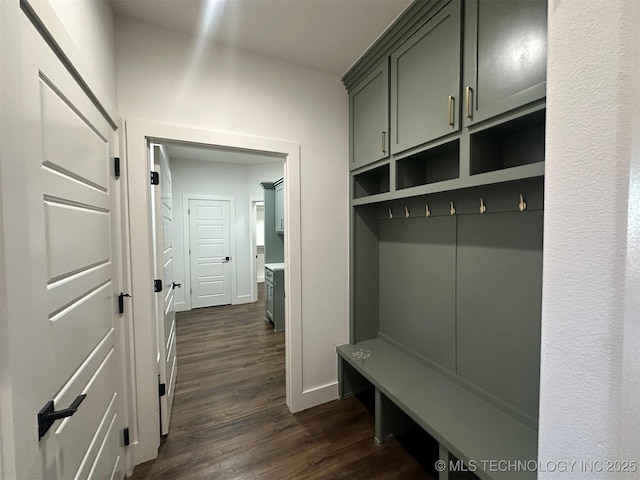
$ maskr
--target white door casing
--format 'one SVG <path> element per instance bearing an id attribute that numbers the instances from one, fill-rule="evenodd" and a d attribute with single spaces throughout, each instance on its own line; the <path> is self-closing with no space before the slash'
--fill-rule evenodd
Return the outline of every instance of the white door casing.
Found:
<path id="1" fill-rule="evenodd" d="M 233 258 L 231 254 L 230 213 L 230 200 L 214 200 L 190 199 L 188 203 L 191 301 L 192 308 L 226 305 L 232 303 L 231 288 L 232 283 L 230 263 Z"/>
<path id="2" fill-rule="evenodd" d="M 118 340 L 121 336 L 117 306 L 121 283 L 118 273 L 118 197 L 112 161 L 117 149 L 117 119 L 109 115 L 78 77 L 78 69 L 72 75 L 25 16 L 3 4 L 1 12 L 13 18 L 17 58 L 11 65 L 11 100 L 3 94 L 2 131 L 2 185 L 3 257 L 7 323 L 3 327 L 2 394 L 3 477 L 28 479 L 123 478 L 124 472 L 120 378 L 122 352 Z M 67 408 L 77 400 L 81 402 L 73 416 L 54 422 L 40 440 L 35 415 L 51 400 L 56 411 Z M 50 34 L 43 24 L 37 26 L 46 35 Z"/>
<path id="3" fill-rule="evenodd" d="M 135 430 L 135 464 L 156 458 L 159 444 L 158 431 L 158 411 L 155 321 L 153 315 L 152 257 L 150 247 L 152 241 L 149 199 L 149 167 L 146 151 L 149 139 L 159 143 L 166 140 L 178 141 L 254 151 L 261 154 L 270 153 L 285 159 L 284 175 L 287 186 L 285 198 L 287 230 L 285 234 L 285 261 L 289 266 L 285 272 L 286 306 L 285 330 L 286 384 L 286 402 L 292 412 L 297 412 L 331 399 L 324 391 L 304 391 L 302 379 L 301 233 L 300 200 L 300 145 L 294 142 L 262 138 L 133 119 L 126 120 L 128 185 L 130 224 L 130 237 L 133 287 L 136 293 L 132 301 L 136 313 L 134 337 L 135 345 L 135 388 L 137 396 L 132 407 L 134 419 L 132 426 Z M 183 197 L 183 218 L 187 216 Z"/>
<path id="4" fill-rule="evenodd" d="M 154 242 L 155 272 L 154 277 L 162 281 L 162 290 L 156 293 L 157 357 L 159 384 L 164 386 L 164 394 L 160 396 L 160 434 L 165 435 L 169 433 L 170 419 L 175 389 L 175 384 L 177 373 L 176 334 L 174 288 L 173 232 L 172 217 L 172 185 L 169 158 L 163 146 L 153 145 L 151 151 L 153 170 L 159 174 L 159 184 L 151 188 L 154 229 Z"/>

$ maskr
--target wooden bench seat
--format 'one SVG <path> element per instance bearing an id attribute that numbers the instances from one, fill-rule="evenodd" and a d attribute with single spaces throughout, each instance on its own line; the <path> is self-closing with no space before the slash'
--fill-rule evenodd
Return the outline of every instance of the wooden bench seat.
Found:
<path id="1" fill-rule="evenodd" d="M 418 361 L 382 339 L 374 339 L 351 345 L 338 346 L 340 391 L 342 397 L 362 391 L 362 376 L 375 387 L 376 395 L 375 414 L 376 440 L 381 443 L 390 435 L 401 433 L 406 423 L 402 418 L 405 414 L 426 431 L 440 443 L 440 458 L 448 463 L 452 455 L 471 468 L 478 478 L 500 480 L 535 479 L 536 473 L 533 467 L 537 459 L 537 432 L 471 392 L 441 373 Z M 358 361 L 352 354 L 361 350 L 371 352 L 368 358 Z M 458 478 L 456 472 L 442 472 L 439 478 Z M 397 409 L 404 413 L 399 415 Z"/>

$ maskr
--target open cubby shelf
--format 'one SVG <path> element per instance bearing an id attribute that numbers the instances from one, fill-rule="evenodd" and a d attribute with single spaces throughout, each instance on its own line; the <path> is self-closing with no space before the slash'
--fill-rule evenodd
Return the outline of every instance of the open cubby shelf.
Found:
<path id="1" fill-rule="evenodd" d="M 396 182 L 398 190 L 449 180 L 455 179 L 459 177 L 460 140 L 456 139 L 445 144 L 415 154 L 408 157 L 396 161 L 397 175 Z"/>
<path id="2" fill-rule="evenodd" d="M 545 157 L 545 110 L 543 109 L 501 124 L 471 133 L 470 138 L 470 170 L 472 175 L 501 170 L 519 166 L 543 162 Z"/>
<path id="3" fill-rule="evenodd" d="M 353 195 L 355 199 L 384 193 L 390 191 L 390 167 L 388 163 L 353 176 Z"/>

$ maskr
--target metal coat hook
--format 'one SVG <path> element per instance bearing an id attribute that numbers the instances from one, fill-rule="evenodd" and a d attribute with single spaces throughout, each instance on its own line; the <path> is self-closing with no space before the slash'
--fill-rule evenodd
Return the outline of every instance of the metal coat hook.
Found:
<path id="1" fill-rule="evenodd" d="M 480 198 L 480 213 L 482 214 L 486 213 L 487 209 L 485 204 L 484 203 L 483 198 Z"/>
<path id="2" fill-rule="evenodd" d="M 455 215 L 456 213 L 456 209 L 455 209 L 453 201 L 451 201 L 450 204 L 450 215 Z"/>
<path id="3" fill-rule="evenodd" d="M 519 205 L 519 210 L 520 212 L 524 212 L 526 210 L 527 206 L 526 202 L 525 202 L 522 194 L 519 195 L 520 200 Z"/>
<path id="4" fill-rule="evenodd" d="M 410 218 L 410 215 L 408 207 L 405 206 L 405 218 Z"/>
<path id="5" fill-rule="evenodd" d="M 388 212 L 389 217 L 388 217 L 390 220 L 393 219 L 393 215 L 391 207 L 390 209 L 389 207 Z"/>
<path id="6" fill-rule="evenodd" d="M 428 204 L 425 204 L 425 217 L 429 217 L 431 216 L 431 212 Z"/>

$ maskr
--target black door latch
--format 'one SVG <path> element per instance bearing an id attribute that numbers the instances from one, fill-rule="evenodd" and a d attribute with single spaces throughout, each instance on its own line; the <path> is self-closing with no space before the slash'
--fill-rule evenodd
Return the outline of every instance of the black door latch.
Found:
<path id="1" fill-rule="evenodd" d="M 173 289 L 177 288 L 181 288 L 181 284 L 179 284 L 174 282 L 172 283 L 172 287 Z"/>
<path id="2" fill-rule="evenodd" d="M 86 394 L 80 394 L 67 409 L 56 411 L 55 410 L 53 401 L 49 401 L 40 411 L 37 416 L 38 424 L 38 429 L 39 441 L 44 436 L 54 423 L 57 420 L 71 416 L 75 414 L 79 406 L 84 400 L 86 398 Z"/>

